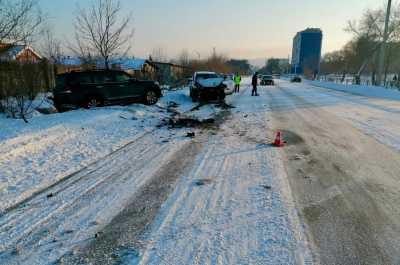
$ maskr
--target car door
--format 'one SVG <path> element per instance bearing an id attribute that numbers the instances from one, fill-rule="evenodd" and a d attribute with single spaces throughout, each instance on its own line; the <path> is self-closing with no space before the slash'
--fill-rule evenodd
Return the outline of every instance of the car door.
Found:
<path id="1" fill-rule="evenodd" d="M 94 74 L 94 80 L 96 88 L 99 91 L 103 91 L 104 96 L 105 100 L 110 101 L 117 101 L 123 98 L 123 91 L 122 87 L 118 86 L 115 81 L 114 77 L 113 72 L 109 71 L 99 71 Z"/>
<path id="2" fill-rule="evenodd" d="M 118 87 L 121 92 L 121 96 L 124 98 L 136 98 L 140 96 L 141 95 L 140 90 L 136 84 L 135 86 L 136 81 L 131 78 L 127 73 L 121 72 L 114 72 L 114 81 L 116 86 L 118 86 Z"/>

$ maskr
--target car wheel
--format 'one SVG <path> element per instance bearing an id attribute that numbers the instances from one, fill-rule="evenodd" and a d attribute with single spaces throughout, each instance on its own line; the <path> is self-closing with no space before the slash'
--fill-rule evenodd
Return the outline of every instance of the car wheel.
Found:
<path id="1" fill-rule="evenodd" d="M 153 90 L 148 90 L 147 92 L 146 90 L 145 97 L 145 103 L 148 105 L 153 105 L 157 103 L 158 99 L 156 92 Z"/>
<path id="2" fill-rule="evenodd" d="M 94 96 L 89 96 L 85 102 L 84 107 L 87 109 L 93 109 L 98 107 L 103 106 L 103 104 L 102 100 L 98 97 Z"/>

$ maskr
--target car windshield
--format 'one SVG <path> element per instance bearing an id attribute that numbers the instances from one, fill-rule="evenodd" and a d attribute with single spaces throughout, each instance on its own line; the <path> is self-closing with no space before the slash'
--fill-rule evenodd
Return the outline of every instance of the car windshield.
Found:
<path id="1" fill-rule="evenodd" d="M 196 75 L 196 80 L 202 80 L 207 79 L 218 78 L 218 75 L 216 74 L 208 73 L 206 74 L 200 74 Z"/>

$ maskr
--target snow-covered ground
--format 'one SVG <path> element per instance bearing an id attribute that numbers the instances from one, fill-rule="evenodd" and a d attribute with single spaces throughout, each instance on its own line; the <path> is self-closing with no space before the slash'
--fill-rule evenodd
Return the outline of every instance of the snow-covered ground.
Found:
<path id="1" fill-rule="evenodd" d="M 250 88 L 247 84 L 240 95 L 236 94 L 229 99 L 229 103 L 235 106 L 229 121 L 223 124 L 219 133 L 210 136 L 209 141 L 201 154 L 196 157 L 195 164 L 190 173 L 180 179 L 176 189 L 164 205 L 148 233 L 143 238 L 145 247 L 137 259 L 127 258 L 125 264 L 312 264 L 311 254 L 296 212 L 279 151 L 268 144 L 272 141 L 272 128 L 266 94 L 256 97 L 250 97 Z"/>
<path id="2" fill-rule="evenodd" d="M 143 247 L 126 256 L 125 264 L 312 264 L 310 250 L 293 201 L 280 151 L 271 147 L 274 129 L 271 111 L 289 110 L 295 108 L 320 108 L 337 116 L 380 142 L 400 151 L 400 103 L 395 96 L 359 96 L 345 89 L 326 89 L 322 83 L 317 87 L 310 83 L 294 84 L 278 80 L 278 87 L 260 87 L 260 97 L 250 97 L 249 79 L 245 79 L 241 92 L 228 97 L 227 103 L 235 107 L 220 128 L 193 139 L 185 137 L 187 129 L 171 130 L 156 126 L 173 114 L 167 107 L 176 102 L 175 111 L 197 119 L 213 118 L 222 109 L 214 105 L 208 105 L 197 108 L 190 100 L 187 89 L 167 92 L 157 106 L 144 106 L 139 104 L 101 108 L 94 110 L 77 110 L 66 113 L 34 116 L 28 125 L 22 121 L 0 117 L 0 201 L 0 264 L 51 264 L 63 256 L 88 243 L 95 233 L 102 230 L 130 201 L 138 190 L 185 146 L 193 141 L 201 141 L 203 149 L 194 159 L 194 164 L 185 175 L 180 176 L 175 187 L 144 235 L 140 239 Z M 28 201 L 23 201 L 43 190 L 47 191 Z"/>
<path id="3" fill-rule="evenodd" d="M 2 129 L 0 133 L 0 201 L 0 264 L 52 264 L 78 246 L 84 244 L 106 225 L 122 210 L 141 187 L 191 139 L 186 137 L 186 132 L 191 129 L 170 129 L 158 126 L 177 112 L 186 114 L 190 117 L 200 120 L 215 116 L 221 109 L 214 106 L 205 106 L 195 111 L 190 111 L 198 105 L 191 102 L 186 89 L 166 93 L 156 106 L 145 106 L 140 104 L 108 107 L 91 110 L 78 110 L 57 114 L 34 116 L 27 124 L 22 121 L 0 117 Z M 169 111 L 171 105 L 173 110 Z"/>
<path id="4" fill-rule="evenodd" d="M 172 92 L 166 92 L 165 96 L 157 106 L 147 106 L 136 104 L 124 107 L 118 106 L 101 108 L 94 110 L 77 110 L 64 113 L 47 115 L 35 115 L 27 124 L 21 120 L 9 119 L 0 115 L 0 169 L 0 213 L 34 194 L 59 181 L 73 173 L 82 169 L 103 157 L 137 139 L 146 133 L 155 129 L 160 122 L 171 115 L 165 108 L 171 100 L 179 104 L 177 112 L 186 112 L 195 106 L 190 100 L 187 89 Z M 201 112 L 194 114 L 200 117 L 210 115 L 210 111 L 217 111 L 213 109 L 205 113 Z"/>
<path id="5" fill-rule="evenodd" d="M 338 84 L 333 82 L 315 81 L 311 81 L 305 80 L 305 84 L 310 84 L 314 86 L 326 88 L 354 94 L 363 96 L 395 100 L 400 100 L 400 90 L 393 88 L 388 88 L 376 86 L 356 85 L 352 85 Z"/>
<path id="6" fill-rule="evenodd" d="M 378 141 L 400 151 L 400 92 L 396 90 L 391 90 L 378 87 L 368 87 L 350 86 L 328 83 L 317 82 L 298 84 L 291 84 L 287 82 L 281 82 L 280 85 L 295 95 L 302 98 L 308 102 L 302 107 L 311 107 L 307 103 L 320 107 L 344 119 L 365 133 L 373 137 Z M 285 103 L 281 101 L 282 108 L 288 107 Z"/>
<path id="7" fill-rule="evenodd" d="M 195 105 L 189 101 L 187 89 L 166 94 L 158 106 L 133 105 L 125 107 L 110 107 L 93 110 L 77 110 L 61 114 L 33 117 L 28 125 L 18 120 L 0 119 L 6 129 L 2 131 L 0 140 L 1 164 L 1 189 L 2 211 L 9 209 L 0 219 L 0 263 L 11 264 L 51 264 L 89 242 L 95 233 L 102 230 L 129 202 L 137 191 L 169 160 L 184 146 L 194 140 L 184 137 L 186 130 L 171 130 L 156 127 L 161 121 L 171 115 L 164 108 L 172 101 L 179 104 L 176 109 L 198 119 L 214 118 L 221 109 L 213 105 L 207 105 L 193 111 Z M 263 97 L 249 97 L 249 87 L 240 94 L 229 97 L 228 103 L 238 105 L 231 111 L 233 115 L 219 131 L 198 139 L 205 142 L 203 151 L 194 158 L 194 166 L 187 175 L 181 176 L 174 191 L 162 207 L 156 219 L 142 239 L 145 244 L 138 257 L 128 256 L 127 263 L 160 264 L 293 264 L 310 260 L 309 250 L 292 201 L 279 151 L 268 146 L 272 136 L 266 134 L 269 129 L 268 107 Z M 14 209 L 9 208 L 45 188 L 45 193 L 38 195 Z M 51 186 L 61 180 L 59 184 Z"/>

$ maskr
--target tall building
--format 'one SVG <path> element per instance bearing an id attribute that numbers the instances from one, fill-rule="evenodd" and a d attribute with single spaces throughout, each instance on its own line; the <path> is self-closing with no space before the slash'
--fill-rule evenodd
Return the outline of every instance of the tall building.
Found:
<path id="1" fill-rule="evenodd" d="M 315 75 L 319 73 L 320 67 L 321 54 L 322 42 L 323 35 L 321 30 L 317 28 L 309 28 L 305 30 L 297 33 L 293 40 L 292 60 L 292 64 L 291 73 L 296 74 Z"/>

